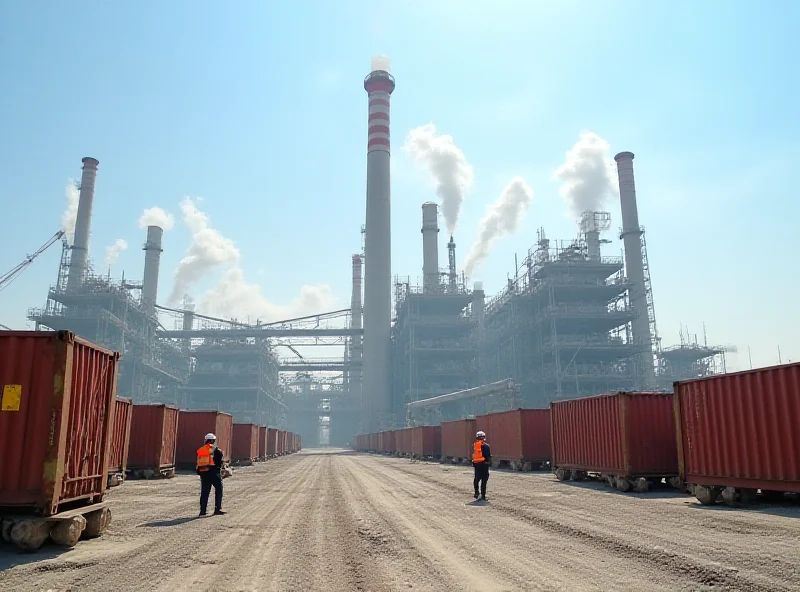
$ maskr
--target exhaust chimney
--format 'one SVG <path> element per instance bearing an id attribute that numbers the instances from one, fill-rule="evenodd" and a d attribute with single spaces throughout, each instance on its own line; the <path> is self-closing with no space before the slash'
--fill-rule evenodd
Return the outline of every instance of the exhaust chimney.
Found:
<path id="1" fill-rule="evenodd" d="M 485 315 L 485 294 L 482 282 L 475 282 L 473 290 L 472 309 L 472 315 L 478 322 L 482 326 Z"/>
<path id="2" fill-rule="evenodd" d="M 353 399 L 361 404 L 362 386 L 362 371 L 361 367 L 362 357 L 362 338 L 359 334 L 350 337 L 349 357 L 352 367 L 348 374 L 349 392 Z M 351 329 L 362 329 L 362 258 L 360 254 L 354 254 L 352 258 L 352 285 L 351 308 Z"/>
<path id="3" fill-rule="evenodd" d="M 143 283 L 142 288 L 142 300 L 145 307 L 149 314 L 153 314 L 155 306 L 157 302 L 157 296 L 160 262 L 160 257 L 163 250 L 162 245 L 163 229 L 157 226 L 147 226 L 147 240 L 143 247 L 145 254 L 145 259 Z"/>
<path id="4" fill-rule="evenodd" d="M 450 240 L 447 245 L 448 253 L 448 269 L 449 289 L 450 293 L 457 293 L 457 287 L 456 260 L 455 249 L 456 245 L 451 234 Z"/>
<path id="5" fill-rule="evenodd" d="M 375 57 L 372 62 L 372 72 L 364 79 L 364 87 L 368 95 L 368 127 L 365 248 L 363 390 L 368 407 L 367 412 L 367 429 L 378 432 L 393 411 L 390 384 L 391 274 L 390 142 L 390 97 L 395 87 L 394 77 L 390 74 L 388 59 Z"/>
<path id="6" fill-rule="evenodd" d="M 88 254 L 95 183 L 99 161 L 91 157 L 86 157 L 82 159 L 83 165 L 78 206 L 73 244 L 71 248 L 71 254 L 67 285 L 68 290 L 78 288 L 83 282 L 88 270 Z"/>
<path id="7" fill-rule="evenodd" d="M 645 283 L 644 265 L 642 253 L 642 240 L 643 230 L 639 224 L 633 168 L 634 153 L 629 152 L 621 152 L 614 157 L 617 165 L 621 204 L 622 226 L 620 237 L 623 241 L 627 277 L 631 285 L 629 292 L 631 305 L 637 315 L 631 324 L 634 342 L 648 348 L 641 355 L 641 367 L 645 387 L 652 386 L 654 378 L 654 367 L 652 349 L 652 338 L 650 331 Z"/>
<path id="8" fill-rule="evenodd" d="M 436 203 L 428 202 L 422 205 L 422 227 L 421 231 L 423 236 L 423 286 L 424 292 L 434 292 L 439 290 L 438 247 L 438 206 Z"/>

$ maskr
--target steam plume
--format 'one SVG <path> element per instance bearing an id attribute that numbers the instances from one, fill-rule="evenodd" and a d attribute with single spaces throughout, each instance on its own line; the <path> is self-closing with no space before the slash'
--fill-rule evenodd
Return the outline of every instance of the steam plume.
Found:
<path id="1" fill-rule="evenodd" d="M 69 179 L 65 188 L 65 195 L 67 202 L 67 206 L 61 217 L 61 229 L 65 232 L 68 243 L 73 245 L 79 198 L 79 191 L 74 179 Z"/>
<path id="2" fill-rule="evenodd" d="M 520 177 L 515 177 L 508 184 L 494 203 L 490 205 L 481 221 L 479 235 L 469 252 L 465 265 L 465 272 L 469 276 L 472 272 L 489 254 L 494 243 L 498 240 L 513 233 L 517 230 L 519 223 L 529 208 L 533 195 L 533 189 Z"/>
<path id="3" fill-rule="evenodd" d="M 114 263 L 118 260 L 119 256 L 122 252 L 128 248 L 128 245 L 126 241 L 122 239 L 117 239 L 113 245 L 106 247 L 106 256 L 104 261 L 106 265 L 110 265 Z"/>
<path id="4" fill-rule="evenodd" d="M 610 154 L 610 146 L 606 141 L 591 131 L 582 131 L 575 145 L 566 152 L 565 162 L 553 172 L 553 177 L 563 183 L 559 193 L 575 217 L 579 216 L 585 211 L 596 211 L 601 209 L 603 204 L 608 197 L 618 191 L 615 170 Z"/>
<path id="5" fill-rule="evenodd" d="M 139 220 L 139 228 L 145 228 L 149 226 L 157 226 L 166 231 L 172 230 L 174 226 L 174 217 L 169 213 L 159 207 L 146 208 Z"/>
<path id="6" fill-rule="evenodd" d="M 430 123 L 414 129 L 408 133 L 404 148 L 418 164 L 425 166 L 433 177 L 436 187 L 436 193 L 441 201 L 441 207 L 448 233 L 454 234 L 465 192 L 472 187 L 474 175 L 472 168 L 461 149 L 455 145 L 451 135 L 437 134 L 434 124 Z"/>

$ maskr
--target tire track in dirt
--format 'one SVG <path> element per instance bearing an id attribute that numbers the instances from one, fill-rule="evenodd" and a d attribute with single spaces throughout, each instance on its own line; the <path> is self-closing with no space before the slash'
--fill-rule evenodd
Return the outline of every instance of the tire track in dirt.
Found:
<path id="1" fill-rule="evenodd" d="M 783 583 L 769 583 L 755 581 L 746 575 L 741 575 L 732 570 L 700 562 L 685 554 L 640 545 L 610 534 L 616 530 L 611 523 L 605 533 L 594 531 L 573 525 L 574 518 L 566 516 L 551 519 L 552 509 L 548 507 L 547 516 L 534 510 L 495 501 L 493 507 L 509 515 L 517 517 L 538 527 L 560 535 L 566 536 L 597 549 L 604 550 L 620 556 L 635 560 L 663 571 L 671 577 L 678 577 L 688 586 L 723 586 L 727 589 L 748 592 L 791 592 L 792 588 L 784 587 Z M 410 470 L 402 466 L 402 461 L 391 462 L 391 469 L 411 477 L 421 479 L 435 487 L 454 492 L 463 492 L 464 488 L 455 486 L 419 471 Z M 529 500 L 518 497 L 522 505 L 529 505 Z M 636 538 L 642 538 L 640 532 Z M 768 567 L 761 563 L 762 568 Z"/>

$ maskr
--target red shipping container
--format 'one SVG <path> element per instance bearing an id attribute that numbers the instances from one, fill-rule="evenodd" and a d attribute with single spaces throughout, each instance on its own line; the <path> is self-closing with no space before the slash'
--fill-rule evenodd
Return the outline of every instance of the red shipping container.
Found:
<path id="1" fill-rule="evenodd" d="M 493 459 L 523 463 L 540 464 L 551 460 L 552 452 L 550 409 L 518 409 L 509 411 L 484 415 L 476 417 L 476 428 L 487 433 L 487 442 L 490 446 Z"/>
<path id="2" fill-rule="evenodd" d="M 197 450 L 204 444 L 204 438 L 207 433 L 214 433 L 217 437 L 217 445 L 223 451 L 225 460 L 230 461 L 232 450 L 233 416 L 219 411 L 205 411 L 181 410 L 180 412 L 176 458 L 177 465 L 181 468 L 196 468 Z"/>
<path id="3" fill-rule="evenodd" d="M 273 457 L 277 455 L 278 447 L 278 434 L 279 430 L 272 428 L 267 428 L 267 453 L 269 457 Z"/>
<path id="4" fill-rule="evenodd" d="M 258 445 L 259 427 L 255 424 L 250 423 L 240 424 L 233 424 L 233 437 L 231 458 L 237 461 L 254 461 L 258 456 Z"/>
<path id="5" fill-rule="evenodd" d="M 448 458 L 464 458 L 471 459 L 473 444 L 475 440 L 476 428 L 476 420 L 472 419 L 463 419 L 454 421 L 446 421 L 441 423 L 442 456 Z"/>
<path id="6" fill-rule="evenodd" d="M 564 478 L 563 470 L 575 470 L 629 478 L 634 477 L 670 477 L 678 475 L 678 465 L 675 423 L 671 393 L 621 393 L 612 394 L 551 403 L 553 465 L 559 478 Z"/>
<path id="7" fill-rule="evenodd" d="M 276 438 L 277 443 L 276 450 L 276 455 L 283 455 L 286 453 L 285 448 L 285 431 L 281 430 L 278 430 Z"/>
<path id="8" fill-rule="evenodd" d="M 109 460 L 108 472 L 114 474 L 125 473 L 127 465 L 129 453 L 129 444 L 132 414 L 132 400 L 117 397 L 115 401 L 111 445 Z"/>
<path id="9" fill-rule="evenodd" d="M 262 460 L 267 458 L 267 444 L 268 430 L 266 426 L 259 426 L 258 445 L 258 458 Z"/>
<path id="10" fill-rule="evenodd" d="M 412 454 L 419 457 L 434 457 L 438 459 L 441 455 L 442 445 L 441 426 L 421 426 L 412 428 Z"/>
<path id="11" fill-rule="evenodd" d="M 0 484 L 0 506 L 31 510 L 46 516 L 58 513 L 62 504 L 71 502 L 94 503 L 102 501 L 106 489 L 113 413 L 120 355 L 98 347 L 67 332 L 20 332 L 2 331 L 0 335 L 0 384 L 2 388 L 0 408 L 0 457 L 2 461 Z"/>
<path id="12" fill-rule="evenodd" d="M 403 428 L 395 431 L 396 445 L 396 451 L 401 454 L 412 454 L 412 428 Z"/>
<path id="13" fill-rule="evenodd" d="M 164 405 L 143 405 L 135 404 L 132 409 L 131 432 L 128 462 L 128 468 L 132 471 L 152 471 L 156 473 L 170 474 L 174 472 L 176 461 L 176 450 L 178 435 L 178 425 L 180 412 L 177 407 Z"/>
<path id="14" fill-rule="evenodd" d="M 674 411 L 681 445 L 679 451 L 680 475 L 685 482 L 695 485 L 800 492 L 800 363 L 795 363 L 674 383 Z"/>

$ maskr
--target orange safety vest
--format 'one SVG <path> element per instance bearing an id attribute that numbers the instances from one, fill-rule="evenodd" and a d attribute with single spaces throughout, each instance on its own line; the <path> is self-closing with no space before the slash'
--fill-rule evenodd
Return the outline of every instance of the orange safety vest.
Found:
<path id="1" fill-rule="evenodd" d="M 482 445 L 484 442 L 483 440 L 479 440 L 474 443 L 474 449 L 472 459 L 472 463 L 481 463 L 485 461 L 482 452 Z"/>
<path id="2" fill-rule="evenodd" d="M 201 472 L 207 472 L 213 464 L 213 445 L 207 444 L 197 450 L 197 469 Z"/>

